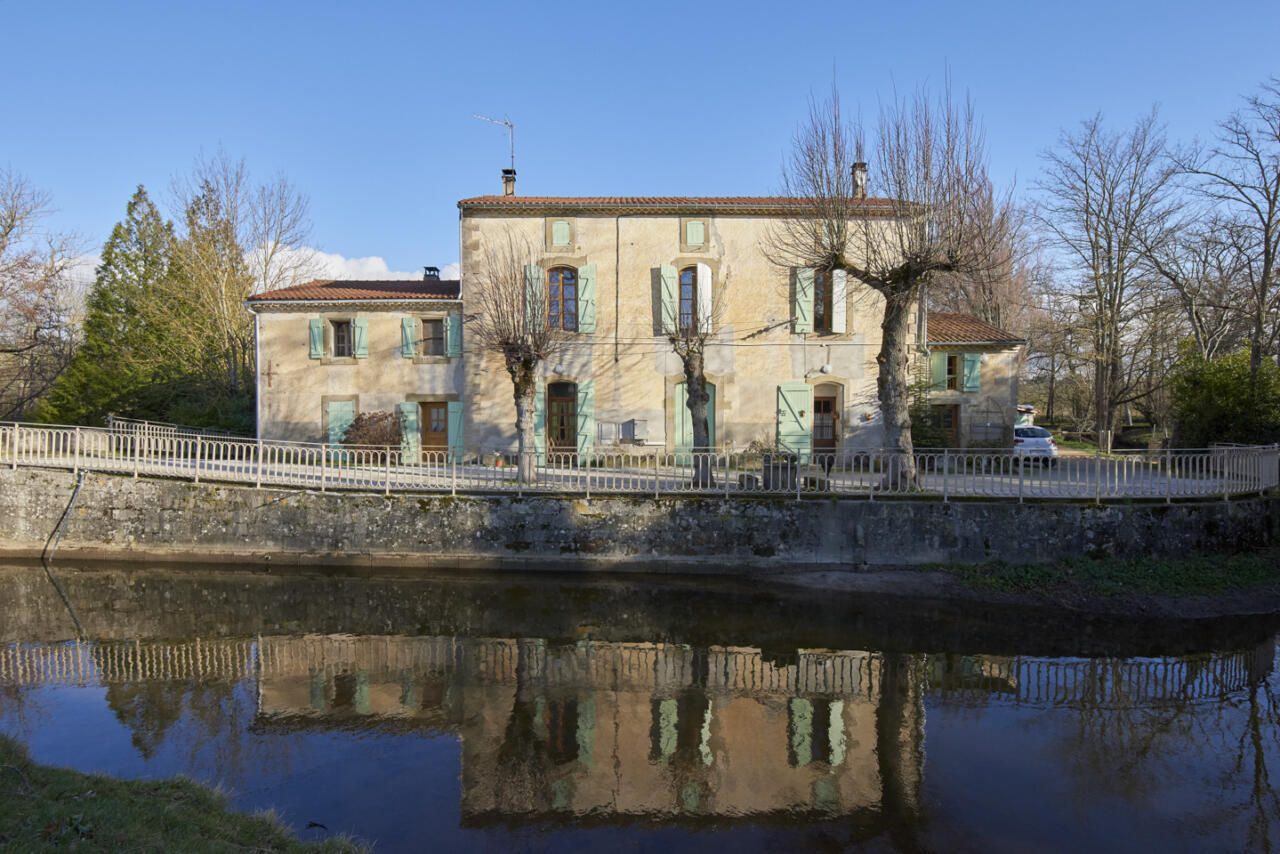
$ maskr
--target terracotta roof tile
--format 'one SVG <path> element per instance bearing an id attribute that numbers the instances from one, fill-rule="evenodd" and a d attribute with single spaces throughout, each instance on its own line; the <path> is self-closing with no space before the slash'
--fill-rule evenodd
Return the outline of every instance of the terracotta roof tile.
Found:
<path id="1" fill-rule="evenodd" d="M 460 289 L 459 280 L 315 280 L 301 284 L 262 293 L 250 297 L 248 302 L 363 300 L 454 300 L 459 298 Z"/>
<path id="2" fill-rule="evenodd" d="M 793 198 L 780 196 L 707 197 L 572 197 L 497 195 L 488 195 L 459 200 L 458 207 L 500 208 L 529 207 L 601 208 L 644 208 L 657 209 L 680 208 L 714 210 L 784 208 L 794 203 Z M 893 204 L 892 199 L 868 198 L 861 203 L 870 208 L 887 208 Z"/>
<path id="3" fill-rule="evenodd" d="M 927 315 L 927 341 L 933 344 L 994 344 L 1013 345 L 1025 343 L 1023 339 L 984 321 L 972 315 L 961 313 L 929 311 Z"/>

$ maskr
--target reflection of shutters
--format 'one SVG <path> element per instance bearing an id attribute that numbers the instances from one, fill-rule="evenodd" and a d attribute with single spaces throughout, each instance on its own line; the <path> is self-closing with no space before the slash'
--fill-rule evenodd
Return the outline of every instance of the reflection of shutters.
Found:
<path id="1" fill-rule="evenodd" d="M 537 464 L 545 465 L 546 443 L 546 383 L 538 380 L 535 384 L 534 413 L 534 448 Z"/>
<path id="2" fill-rule="evenodd" d="M 934 391 L 945 391 L 947 387 L 947 352 L 936 351 L 931 354 L 930 361 L 930 371 L 931 389 Z"/>
<path id="3" fill-rule="evenodd" d="M 664 334 L 674 334 L 678 327 L 679 300 L 678 295 L 678 275 L 676 269 L 673 265 L 663 264 L 658 268 L 661 316 L 661 329 Z"/>
<path id="4" fill-rule="evenodd" d="M 398 404 L 401 426 L 401 450 L 407 461 L 417 462 L 421 436 L 419 419 L 420 405 L 415 402 L 403 402 Z"/>
<path id="5" fill-rule="evenodd" d="M 812 387 L 803 382 L 794 381 L 781 384 L 778 388 L 777 431 L 778 446 L 786 452 L 800 454 L 802 462 L 807 462 L 811 450 L 812 398 Z"/>
<path id="6" fill-rule="evenodd" d="M 369 353 L 368 326 L 368 322 L 367 318 L 357 318 L 352 325 L 354 333 L 353 354 L 355 358 L 367 358 Z"/>
<path id="7" fill-rule="evenodd" d="M 464 446 L 463 404 L 458 401 L 449 401 L 446 406 L 447 414 L 447 437 L 449 458 L 455 462 L 461 462 Z"/>
<path id="8" fill-rule="evenodd" d="M 581 333 L 594 334 L 596 330 L 596 303 L 597 286 L 596 265 L 588 264 L 578 269 L 578 296 L 577 331 Z"/>
<path id="9" fill-rule="evenodd" d="M 326 404 L 326 411 L 328 426 L 328 441 L 331 446 L 336 446 L 341 444 L 345 434 L 354 419 L 355 413 L 355 401 L 332 401 Z"/>
<path id="10" fill-rule="evenodd" d="M 795 268 L 795 290 L 792 310 L 793 318 L 793 332 L 797 334 L 806 333 L 811 333 L 813 329 L 812 319 L 813 315 L 814 285 L 815 273 L 812 268 Z"/>
<path id="11" fill-rule="evenodd" d="M 544 282 L 542 269 L 537 265 L 525 265 L 524 272 L 526 300 L 525 307 L 527 329 L 538 330 L 546 326 L 546 303 Z"/>
<path id="12" fill-rule="evenodd" d="M 789 728 L 791 732 L 789 756 L 790 764 L 794 767 L 805 767 L 812 761 L 813 715 L 813 706 L 811 700 L 797 697 L 789 699 Z"/>
<path id="13" fill-rule="evenodd" d="M 416 349 L 416 329 L 418 321 L 414 318 L 410 317 L 402 317 L 402 347 L 401 352 L 402 358 L 414 358 Z"/>
<path id="14" fill-rule="evenodd" d="M 963 357 L 962 386 L 962 392 L 978 392 L 980 388 L 980 369 L 981 355 L 976 353 L 965 353 Z"/>
<path id="15" fill-rule="evenodd" d="M 322 359 L 324 351 L 324 333 L 323 322 L 321 318 L 310 318 L 309 327 L 309 357 L 312 359 Z"/>
<path id="16" fill-rule="evenodd" d="M 698 332 L 706 334 L 712 332 L 713 310 L 713 277 L 710 267 L 704 263 L 698 263 L 696 267 L 697 273 L 697 296 Z"/>
<path id="17" fill-rule="evenodd" d="M 462 352 L 462 344 L 461 340 L 462 330 L 461 316 L 457 314 L 448 314 L 445 319 L 444 325 L 445 337 L 445 356 L 451 358 L 461 357 Z"/>
<path id="18" fill-rule="evenodd" d="M 831 274 L 831 332 L 842 334 L 847 331 L 847 272 L 843 270 L 833 270 Z"/>
<path id="19" fill-rule="evenodd" d="M 577 716 L 578 716 L 576 738 L 578 750 L 578 762 L 589 768 L 595 765 L 593 750 L 596 733 L 596 713 L 594 699 L 586 698 L 578 701 Z"/>
<path id="20" fill-rule="evenodd" d="M 594 397 L 593 380 L 584 380 L 576 384 L 577 394 L 576 406 L 577 420 L 576 446 L 579 455 L 588 453 L 593 449 L 595 434 Z"/>

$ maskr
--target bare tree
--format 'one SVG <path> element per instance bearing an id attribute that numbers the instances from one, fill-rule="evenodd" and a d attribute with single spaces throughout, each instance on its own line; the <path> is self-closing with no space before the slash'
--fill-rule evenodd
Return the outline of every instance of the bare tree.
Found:
<path id="1" fill-rule="evenodd" d="M 0 332 L 0 418 L 15 418 L 25 413 L 42 396 L 70 361 L 76 339 L 74 289 L 69 273 L 80 247 L 77 236 L 47 232 L 42 222 L 53 212 L 48 194 L 35 188 L 25 177 L 4 169 L 0 174 L 0 312 L 7 322 Z"/>
<path id="2" fill-rule="evenodd" d="M 564 331 L 549 324 L 547 303 L 542 290 L 541 269 L 533 262 L 536 257 L 529 243 L 507 232 L 504 239 L 484 246 L 478 267 L 468 277 L 466 299 L 468 306 L 469 337 L 485 350 L 500 355 L 513 384 L 518 444 L 518 475 L 524 483 L 535 480 L 535 399 L 539 365 L 560 353 L 566 339 Z"/>
<path id="3" fill-rule="evenodd" d="M 793 200 L 793 208 L 767 238 L 766 254 L 777 263 L 826 270 L 844 270 L 885 297 L 877 382 L 887 448 L 896 454 L 890 477 L 904 484 L 916 483 L 910 420 L 911 386 L 911 322 L 927 285 L 943 273 L 976 277 L 1009 265 L 1008 242 L 999 236 L 1014 231 L 1015 216 L 1009 195 L 995 192 L 987 174 L 984 134 L 970 101 L 955 102 L 948 82 L 938 98 L 923 89 L 882 106 L 873 132 L 871 168 L 860 162 L 866 136 L 860 121 L 846 122 L 835 90 L 826 102 L 811 102 L 808 120 L 800 126 L 782 180 L 784 195 Z"/>
<path id="4" fill-rule="evenodd" d="M 723 316 L 724 284 L 714 289 L 711 281 L 698 281 L 703 277 L 709 278 L 709 269 L 701 265 L 678 271 L 673 268 L 659 268 L 659 286 L 665 293 L 662 305 L 671 310 L 662 317 L 662 330 L 676 355 L 680 358 L 685 379 L 687 395 L 686 405 L 690 413 L 693 445 L 692 451 L 693 486 L 709 486 L 713 484 L 712 464 L 707 406 L 711 398 L 706 388 L 705 365 L 706 348 Z"/>
<path id="5" fill-rule="evenodd" d="M 1046 169 L 1038 185 L 1044 196 L 1038 218 L 1074 273 L 1063 294 L 1075 300 L 1079 317 L 1089 332 L 1087 355 L 1093 369 L 1093 401 L 1096 430 L 1109 436 L 1114 429 L 1119 408 L 1145 392 L 1133 383 L 1132 366 L 1127 360 L 1133 350 L 1143 321 L 1154 310 L 1151 281 L 1142 247 L 1159 244 L 1161 239 L 1152 232 L 1168 227 L 1175 170 L 1167 158 L 1163 135 L 1155 111 L 1139 120 L 1125 135 L 1107 132 L 1100 114 L 1084 122 L 1076 132 L 1063 132 L 1058 148 L 1045 153 Z"/>
<path id="6" fill-rule="evenodd" d="M 1179 169 L 1200 180 L 1199 192 L 1222 210 L 1238 231 L 1237 240 L 1247 252 L 1248 263 L 1244 269 L 1247 284 L 1246 311 L 1250 327 L 1251 370 L 1255 377 L 1263 356 L 1272 355 L 1278 332 L 1274 314 L 1280 307 L 1280 291 L 1277 267 L 1280 262 L 1280 78 L 1274 78 L 1261 85 L 1257 94 L 1245 98 L 1245 106 L 1219 125 L 1216 143 L 1207 150 L 1193 150 L 1176 158 Z"/>

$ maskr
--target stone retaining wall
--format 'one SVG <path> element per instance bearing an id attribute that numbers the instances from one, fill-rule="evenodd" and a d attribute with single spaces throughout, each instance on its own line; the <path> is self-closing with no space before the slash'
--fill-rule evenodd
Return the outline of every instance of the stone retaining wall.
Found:
<path id="1" fill-rule="evenodd" d="M 289 491 L 88 474 L 57 546 L 57 555 L 133 559 L 487 568 L 696 570 L 731 573 L 748 566 L 763 571 L 944 563 L 1043 562 L 1074 556 L 1171 556 L 1238 551 L 1273 542 L 1274 498 L 1166 504 L 1017 503 L 988 501 L 879 501 L 827 499 L 608 498 L 393 496 Z M 75 476 L 61 471 L 0 469 L 0 551 L 12 556 L 37 556 L 51 539 L 73 493 Z"/>

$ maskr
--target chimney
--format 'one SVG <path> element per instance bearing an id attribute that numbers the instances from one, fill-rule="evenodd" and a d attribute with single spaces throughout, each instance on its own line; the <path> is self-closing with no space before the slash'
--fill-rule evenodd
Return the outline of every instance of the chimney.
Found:
<path id="1" fill-rule="evenodd" d="M 853 186 L 853 194 L 856 199 L 865 199 L 867 192 L 867 163 L 863 161 L 854 162 L 851 167 Z"/>
<path id="2" fill-rule="evenodd" d="M 516 171 L 514 168 L 502 169 L 503 190 L 505 196 L 515 196 L 515 191 Z"/>
<path id="3" fill-rule="evenodd" d="M 423 281 L 439 281 L 439 268 L 434 266 L 424 266 L 424 270 Z"/>

